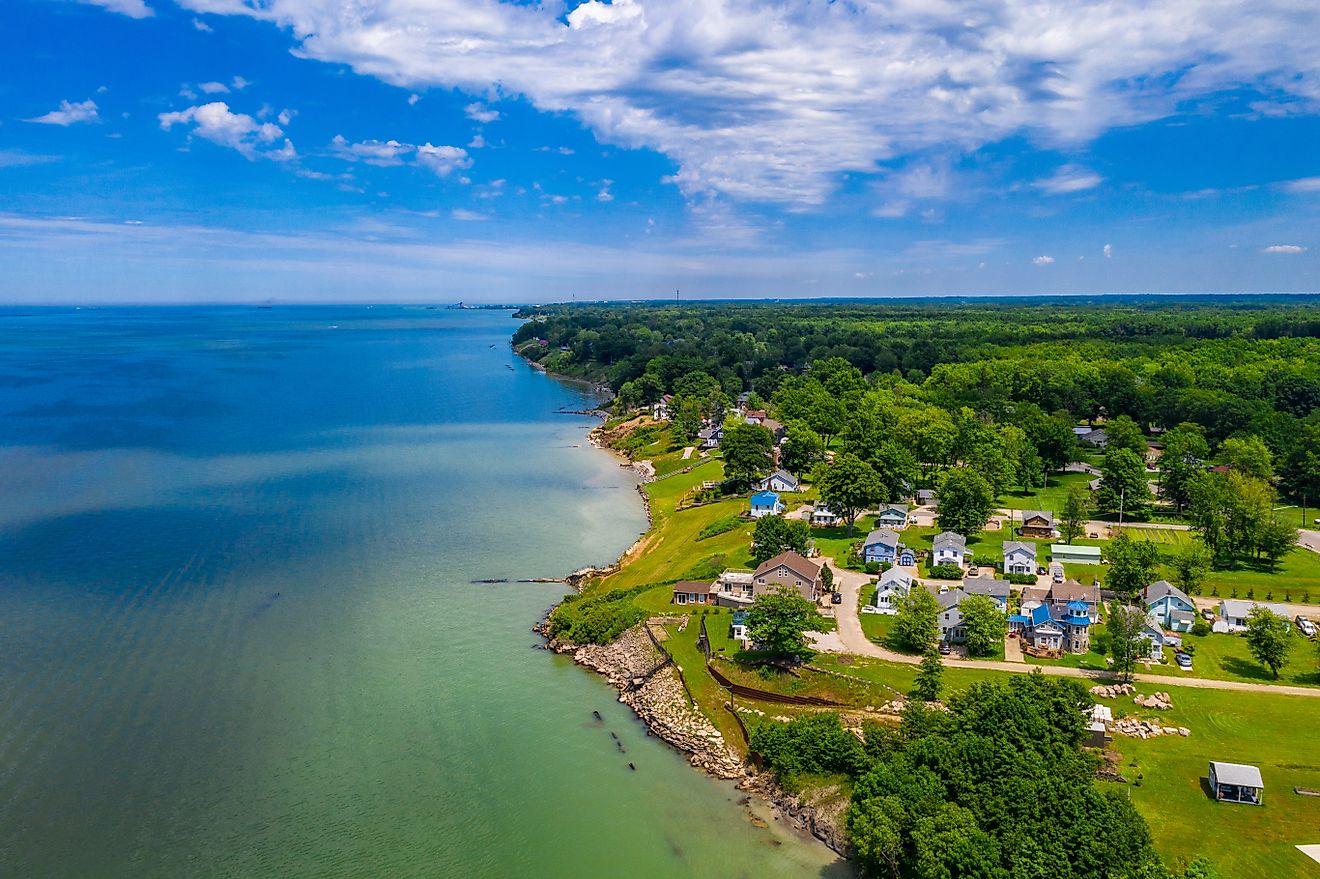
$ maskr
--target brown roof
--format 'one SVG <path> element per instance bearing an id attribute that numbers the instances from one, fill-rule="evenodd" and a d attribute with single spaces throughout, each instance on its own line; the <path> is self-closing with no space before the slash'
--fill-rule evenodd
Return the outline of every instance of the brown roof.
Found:
<path id="1" fill-rule="evenodd" d="M 1099 604 L 1100 598 L 1099 591 L 1096 587 L 1082 584 L 1075 580 L 1067 580 L 1061 583 L 1053 584 L 1050 589 L 1050 599 L 1055 602 L 1068 602 L 1080 600 L 1095 604 Z"/>
<path id="2" fill-rule="evenodd" d="M 679 581 L 673 585 L 673 592 L 678 592 L 700 594 L 709 594 L 713 589 L 716 584 L 709 582 L 687 581 Z"/>
<path id="3" fill-rule="evenodd" d="M 758 577 L 783 565 L 804 579 L 814 582 L 820 573 L 821 565 L 810 561 L 794 551 L 787 551 L 768 560 L 756 569 L 754 576 Z"/>
<path id="4" fill-rule="evenodd" d="M 1022 589 L 1021 596 L 1021 601 L 1025 603 L 1030 600 L 1044 601 L 1048 598 L 1049 592 L 1047 588 L 1032 586 L 1027 586 Z"/>

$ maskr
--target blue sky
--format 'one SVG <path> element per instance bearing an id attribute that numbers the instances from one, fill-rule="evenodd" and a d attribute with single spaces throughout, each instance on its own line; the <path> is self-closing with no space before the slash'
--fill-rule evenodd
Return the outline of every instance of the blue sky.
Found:
<path id="1" fill-rule="evenodd" d="M 896 0 L 848 3 L 795 0 L 629 0 L 541 5 L 460 0 L 7 0 L 0 49 L 0 298 L 9 302 L 278 300 L 519 301 L 688 295 L 693 297 L 1320 291 L 1320 7 L 1275 0 L 1240 7 L 1211 0 L 1067 3 L 1036 0 Z"/>

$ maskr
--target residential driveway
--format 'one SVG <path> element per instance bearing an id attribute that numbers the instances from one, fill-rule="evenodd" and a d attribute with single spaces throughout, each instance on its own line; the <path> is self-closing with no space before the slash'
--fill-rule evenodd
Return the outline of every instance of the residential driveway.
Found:
<path id="1" fill-rule="evenodd" d="M 835 587 L 842 595 L 842 603 L 834 606 L 838 638 L 844 653 L 909 664 L 917 664 L 921 658 L 891 651 L 869 640 L 861 628 L 858 608 L 861 587 L 870 581 L 869 575 L 837 568 L 831 558 L 823 558 L 835 571 Z M 1140 683 L 1250 692 L 1262 692 L 1320 698 L 1320 689 L 1272 684 L 1256 684 L 1200 678 L 1179 678 L 1170 676 L 1134 674 L 1131 679 Z M 1018 673 L 1030 672 L 1038 669 L 1047 674 L 1103 681 L 1113 680 L 1118 676 L 1113 673 L 1085 670 L 1069 667 L 1030 665 L 1023 662 L 965 660 L 946 657 L 943 662 L 946 666 L 997 670 Z"/>
<path id="2" fill-rule="evenodd" d="M 1298 545 L 1314 552 L 1320 553 L 1320 530 L 1302 529 L 1299 532 Z"/>
<path id="3" fill-rule="evenodd" d="M 1020 640 L 1019 638 L 1004 638 L 1004 647 L 1005 661 L 1012 663 L 1024 663 Z"/>

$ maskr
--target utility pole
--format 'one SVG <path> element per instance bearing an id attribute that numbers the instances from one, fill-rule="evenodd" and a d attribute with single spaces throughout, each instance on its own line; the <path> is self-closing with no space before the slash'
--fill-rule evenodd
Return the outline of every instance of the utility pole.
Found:
<path id="1" fill-rule="evenodd" d="M 1125 488 L 1120 488 L 1120 512 L 1118 525 L 1119 525 L 1120 530 L 1123 524 L 1125 495 Z"/>

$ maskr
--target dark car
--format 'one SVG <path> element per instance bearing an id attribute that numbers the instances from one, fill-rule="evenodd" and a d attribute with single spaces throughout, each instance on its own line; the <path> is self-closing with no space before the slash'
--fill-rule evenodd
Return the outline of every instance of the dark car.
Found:
<path id="1" fill-rule="evenodd" d="M 1044 575 L 1048 574 L 1048 569 L 1042 566 L 1038 567 L 1036 571 L 1037 575 Z"/>
<path id="2" fill-rule="evenodd" d="M 938 648 L 941 655 L 948 655 L 951 651 L 950 645 L 947 642 L 941 641 Z"/>
<path id="3" fill-rule="evenodd" d="M 831 600 L 831 604 L 841 604 L 843 599 L 842 594 L 836 591 L 832 593 Z"/>

